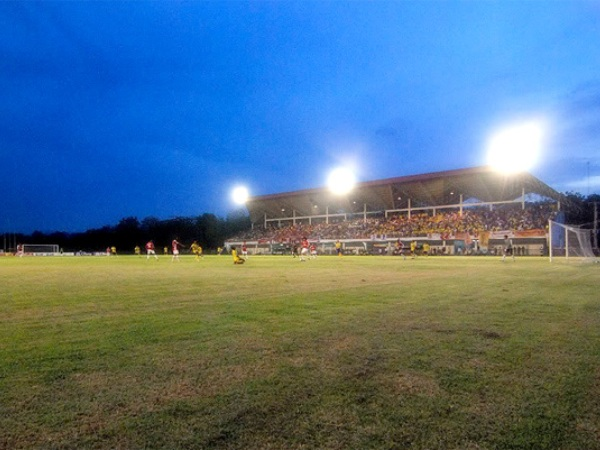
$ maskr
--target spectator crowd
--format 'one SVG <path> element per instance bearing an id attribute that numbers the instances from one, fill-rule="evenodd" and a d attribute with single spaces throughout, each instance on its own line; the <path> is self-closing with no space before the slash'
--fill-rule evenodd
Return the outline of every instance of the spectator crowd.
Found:
<path id="1" fill-rule="evenodd" d="M 387 217 L 382 214 L 378 217 L 358 218 L 345 221 L 312 223 L 300 222 L 279 227 L 275 221 L 267 228 L 257 227 L 230 239 L 233 240 L 267 240 L 273 242 L 295 242 L 305 236 L 311 239 L 367 239 L 429 237 L 432 233 L 450 236 L 459 233 L 467 233 L 474 237 L 485 231 L 520 231 L 546 228 L 549 219 L 553 216 L 555 209 L 553 204 L 529 205 L 524 209 L 520 207 L 499 207 L 492 210 L 480 207 L 464 209 L 461 215 L 459 211 L 428 213 L 399 214 Z"/>

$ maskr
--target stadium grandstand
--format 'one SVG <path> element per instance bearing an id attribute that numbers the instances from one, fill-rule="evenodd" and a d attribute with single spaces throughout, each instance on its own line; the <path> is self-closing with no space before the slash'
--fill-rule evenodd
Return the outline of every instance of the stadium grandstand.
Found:
<path id="1" fill-rule="evenodd" d="M 227 245 L 241 245 L 245 242 L 251 253 L 260 254 L 286 253 L 304 236 L 317 245 L 320 253 L 333 253 L 335 240 L 340 240 L 347 254 L 394 254 L 398 240 L 405 245 L 416 240 L 418 248 L 427 241 L 433 254 L 498 254 L 505 234 L 513 238 L 517 252 L 523 255 L 539 255 L 545 253 L 548 219 L 555 219 L 560 215 L 562 195 L 529 173 L 503 174 L 490 167 L 478 167 L 399 177 L 358 183 L 350 193 L 342 196 L 333 195 L 327 187 L 251 197 L 246 203 L 253 228 L 245 233 L 228 240 Z"/>

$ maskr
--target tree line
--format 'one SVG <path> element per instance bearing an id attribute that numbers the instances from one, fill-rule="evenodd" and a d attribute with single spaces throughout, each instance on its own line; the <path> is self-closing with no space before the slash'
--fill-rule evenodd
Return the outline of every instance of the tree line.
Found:
<path id="1" fill-rule="evenodd" d="M 135 217 L 127 217 L 120 220 L 118 224 L 74 233 L 60 232 L 44 233 L 37 230 L 30 234 L 13 234 L 9 236 L 7 250 L 13 250 L 14 245 L 19 243 L 32 244 L 56 244 L 66 252 L 78 251 L 91 252 L 103 251 L 108 247 L 115 246 L 120 253 L 131 253 L 136 245 L 144 249 L 144 245 L 150 240 L 154 240 L 157 250 L 169 245 L 174 238 L 187 245 L 196 240 L 201 246 L 207 250 L 215 249 L 221 246 L 227 238 L 251 227 L 250 218 L 245 212 L 237 212 L 229 215 L 225 218 L 220 218 L 213 214 L 207 213 L 194 217 L 180 217 L 164 220 L 153 217 L 146 217 L 140 221 Z M 5 236 L 5 247 L 7 240 Z"/>
<path id="2" fill-rule="evenodd" d="M 592 194 L 584 197 L 582 194 L 573 192 L 568 192 L 564 195 L 566 199 L 566 202 L 564 206 L 566 218 L 566 222 L 570 224 L 581 225 L 587 228 L 593 228 L 593 223 L 596 215 L 596 220 L 600 220 L 600 194 Z"/>

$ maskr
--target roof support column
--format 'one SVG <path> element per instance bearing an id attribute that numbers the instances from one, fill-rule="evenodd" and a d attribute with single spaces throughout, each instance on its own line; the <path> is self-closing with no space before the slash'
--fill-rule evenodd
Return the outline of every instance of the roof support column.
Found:
<path id="1" fill-rule="evenodd" d="M 327 205 L 326 208 L 326 224 L 329 224 L 329 216 L 328 209 L 329 209 Z"/>
<path id="2" fill-rule="evenodd" d="M 459 210 L 459 214 L 462 218 L 463 212 L 463 195 L 462 192 L 459 196 L 459 205 L 460 203 Z"/>
<path id="3" fill-rule="evenodd" d="M 367 205 L 365 202 L 363 210 L 363 222 L 366 223 L 367 221 Z"/>
<path id="4" fill-rule="evenodd" d="M 522 210 L 525 210 L 525 189 L 526 188 L 522 187 Z"/>
<path id="5" fill-rule="evenodd" d="M 410 220 L 411 216 L 411 198 L 408 198 L 408 217 Z"/>

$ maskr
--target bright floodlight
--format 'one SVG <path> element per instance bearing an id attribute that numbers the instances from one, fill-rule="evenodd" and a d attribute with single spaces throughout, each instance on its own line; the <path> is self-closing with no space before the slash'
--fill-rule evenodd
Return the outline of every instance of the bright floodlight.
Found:
<path id="1" fill-rule="evenodd" d="M 513 173 L 530 170 L 536 162 L 539 156 L 541 145 L 543 132 L 542 125 L 536 122 L 531 122 L 525 124 L 514 126 L 497 133 L 491 139 L 488 146 L 488 163 L 497 170 L 507 173 Z"/>
<path id="2" fill-rule="evenodd" d="M 332 171 L 329 176 L 327 184 L 330 190 L 336 195 L 342 195 L 346 194 L 352 190 L 355 184 L 355 177 L 353 173 L 348 169 L 344 168 L 339 168 Z"/>
<path id="3" fill-rule="evenodd" d="M 235 203 L 239 205 L 244 205 L 247 201 L 249 197 L 249 193 L 247 188 L 242 186 L 241 186 L 234 188 L 234 189 L 232 193 L 232 198 Z"/>

